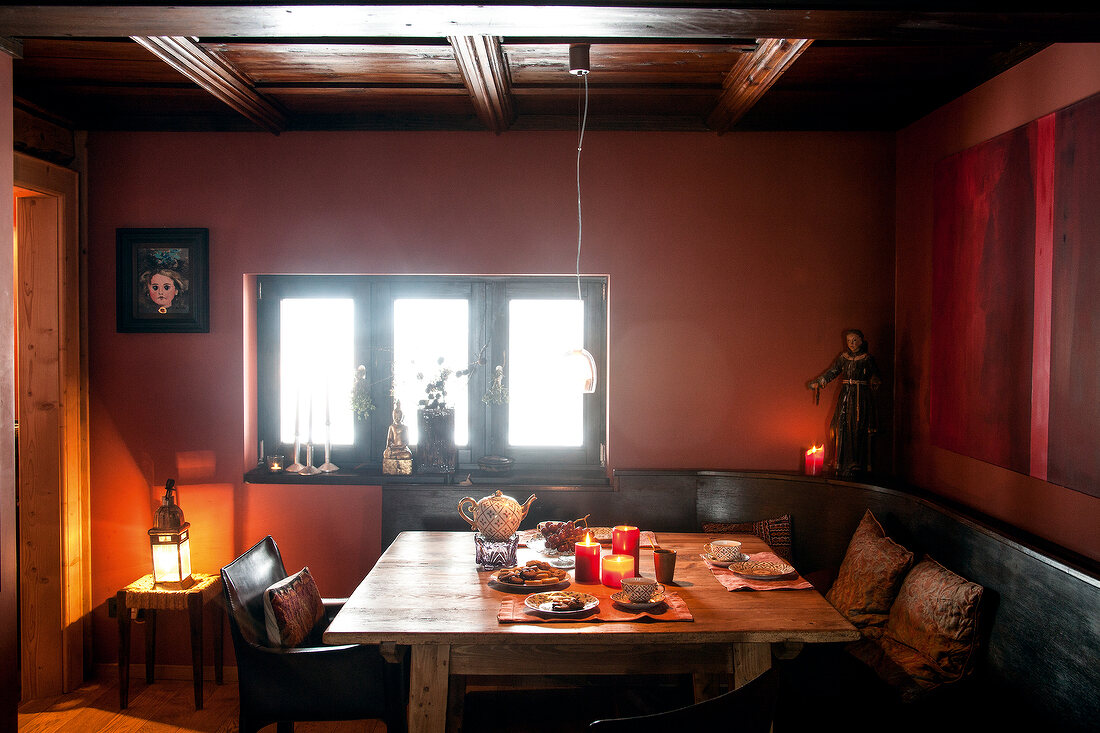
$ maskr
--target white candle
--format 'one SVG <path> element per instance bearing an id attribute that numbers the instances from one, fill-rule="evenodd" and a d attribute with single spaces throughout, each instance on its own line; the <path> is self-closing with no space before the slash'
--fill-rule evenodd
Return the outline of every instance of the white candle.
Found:
<path id="1" fill-rule="evenodd" d="M 295 412 L 294 435 L 297 440 L 300 434 L 300 386 L 296 389 Z"/>
<path id="2" fill-rule="evenodd" d="M 309 408 L 308 435 L 309 443 L 313 443 L 313 393 L 311 389 L 310 393 Z"/>

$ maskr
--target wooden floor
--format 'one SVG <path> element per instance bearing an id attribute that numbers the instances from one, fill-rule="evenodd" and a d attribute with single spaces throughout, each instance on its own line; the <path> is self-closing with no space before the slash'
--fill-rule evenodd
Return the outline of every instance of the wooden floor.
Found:
<path id="1" fill-rule="evenodd" d="M 238 694 L 235 682 L 217 685 L 207 681 L 204 690 L 204 710 L 195 711 L 192 681 L 159 680 L 148 686 L 141 675 L 131 678 L 128 709 L 120 712 L 117 680 L 88 682 L 72 694 L 26 702 L 19 707 L 19 733 L 238 733 Z M 585 733 L 591 720 L 667 710 L 690 702 L 691 686 L 662 679 L 638 685 L 621 678 L 603 678 L 598 684 L 554 689 L 508 689 L 495 685 L 471 688 L 466 700 L 462 728 L 469 733 Z M 295 733 L 387 733 L 382 721 L 355 721 L 351 722 L 296 722 Z M 262 733 L 275 733 L 275 725 L 269 725 Z"/>
<path id="2" fill-rule="evenodd" d="M 19 706 L 19 733 L 125 733 L 140 731 L 144 733 L 236 733 L 238 729 L 238 696 L 236 683 L 217 685 L 207 682 L 204 691 L 204 710 L 194 710 L 194 695 L 192 681 L 158 680 L 150 686 L 141 679 L 131 681 L 128 709 L 119 711 L 119 692 L 117 682 L 89 682 L 73 693 L 53 698 L 30 701 Z M 384 733 L 387 727 L 380 720 L 330 723 L 296 723 L 294 733 Z M 275 725 L 264 728 L 264 733 L 274 733 Z"/>

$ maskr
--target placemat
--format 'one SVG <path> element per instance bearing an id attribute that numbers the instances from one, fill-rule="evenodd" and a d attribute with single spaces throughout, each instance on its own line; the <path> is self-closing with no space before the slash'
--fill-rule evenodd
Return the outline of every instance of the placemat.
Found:
<path id="1" fill-rule="evenodd" d="M 685 602 L 677 593 L 666 593 L 664 603 L 660 606 L 645 611 L 632 611 L 619 607 L 610 598 L 600 597 L 600 606 L 584 614 L 560 616 L 536 611 L 525 606 L 523 597 L 509 597 L 502 600 L 498 616 L 498 623 L 595 622 L 625 622 L 652 619 L 658 621 L 694 621 L 693 617 Z"/>
<path id="2" fill-rule="evenodd" d="M 790 590 L 813 589 L 814 586 L 799 575 L 781 580 L 757 580 L 745 578 L 736 575 L 726 568 L 715 565 L 702 556 L 715 578 L 730 591 L 753 590 L 765 591 L 772 590 Z M 750 561 L 761 561 L 786 562 L 771 552 L 761 552 L 749 555 Z"/>

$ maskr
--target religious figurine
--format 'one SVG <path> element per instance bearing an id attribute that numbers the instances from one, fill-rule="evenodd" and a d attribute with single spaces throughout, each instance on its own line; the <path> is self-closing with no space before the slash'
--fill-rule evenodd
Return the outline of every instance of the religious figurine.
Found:
<path id="1" fill-rule="evenodd" d="M 874 393 L 882 381 L 875 361 L 868 352 L 866 342 L 861 331 L 851 328 L 844 333 L 847 351 L 841 353 L 824 373 L 807 383 L 807 388 L 814 390 L 816 404 L 817 392 L 838 376 L 842 376 L 837 403 L 831 422 L 826 462 L 840 477 L 852 477 L 855 473 L 872 471 L 872 441 L 878 427 Z"/>
<path id="2" fill-rule="evenodd" d="M 392 417 L 392 423 L 387 431 L 386 446 L 383 455 L 383 473 L 387 475 L 410 475 L 412 471 L 412 454 L 407 443 L 407 428 L 402 422 L 403 414 L 400 408 L 400 401 L 395 399 Z"/>

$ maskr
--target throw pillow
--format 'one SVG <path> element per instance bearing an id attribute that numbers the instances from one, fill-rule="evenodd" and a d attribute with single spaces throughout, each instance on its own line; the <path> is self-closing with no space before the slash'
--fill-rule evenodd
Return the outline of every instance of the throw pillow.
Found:
<path id="1" fill-rule="evenodd" d="M 947 569 L 926 555 L 907 575 L 892 606 L 883 636 L 917 652 L 928 660 L 936 671 L 939 682 L 954 682 L 973 672 L 979 641 L 979 613 L 984 587 L 967 580 Z"/>
<path id="2" fill-rule="evenodd" d="M 744 533 L 751 534 L 761 539 L 780 557 L 790 562 L 792 561 L 792 542 L 791 519 L 789 514 L 778 517 L 756 521 L 735 523 L 704 522 L 702 526 L 705 533 Z"/>
<path id="3" fill-rule="evenodd" d="M 294 574 L 277 582 L 266 589 L 264 593 L 265 622 L 270 646 L 295 647 L 308 638 L 324 617 L 324 606 L 315 582 L 307 567 Z"/>
<path id="4" fill-rule="evenodd" d="M 836 579 L 825 598 L 852 623 L 858 627 L 880 627 L 885 624 L 901 583 L 913 561 L 913 553 L 889 539 L 871 512 L 867 509 L 851 539 Z"/>

